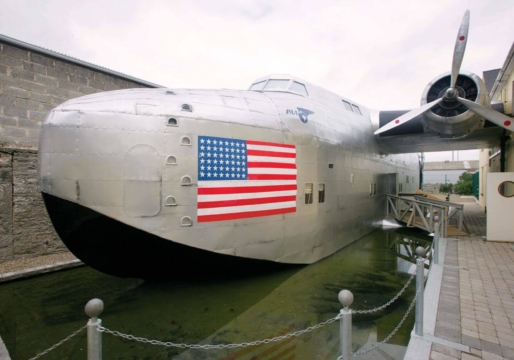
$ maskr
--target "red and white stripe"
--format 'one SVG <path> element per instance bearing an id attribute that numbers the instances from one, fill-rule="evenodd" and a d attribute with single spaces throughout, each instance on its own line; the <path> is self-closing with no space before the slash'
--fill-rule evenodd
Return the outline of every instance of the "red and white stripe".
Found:
<path id="1" fill-rule="evenodd" d="M 240 219 L 289 213 L 296 211 L 297 182 L 296 151 L 295 145 L 268 143 L 270 142 L 247 141 L 248 171 L 248 180 L 235 180 L 199 181 L 198 188 L 198 222 L 205 222 Z"/>

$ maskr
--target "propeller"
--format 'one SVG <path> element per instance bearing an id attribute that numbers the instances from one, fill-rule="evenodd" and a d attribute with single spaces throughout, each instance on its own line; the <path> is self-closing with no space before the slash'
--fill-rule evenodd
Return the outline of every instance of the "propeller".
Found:
<path id="1" fill-rule="evenodd" d="M 487 107 L 465 99 L 457 97 L 457 101 L 464 105 L 470 110 L 492 122 L 497 125 L 511 131 L 514 131 L 514 120 L 505 115 L 492 109 Z"/>
<path id="2" fill-rule="evenodd" d="M 404 114 L 395 120 L 388 123 L 382 127 L 376 130 L 374 134 L 379 134 L 394 128 L 413 119 L 443 101 L 456 101 L 460 103 L 470 110 L 499 126 L 509 130 L 514 131 L 514 120 L 490 108 L 460 97 L 458 91 L 455 87 L 457 79 L 463 59 L 467 42 L 470 18 L 470 11 L 466 10 L 459 29 L 454 50 L 452 66 L 450 87 L 443 93 L 442 97 Z"/>
<path id="3" fill-rule="evenodd" d="M 399 117 L 393 121 L 390 122 L 385 125 L 377 130 L 374 134 L 379 134 L 386 131 L 396 127 L 411 120 L 416 117 L 433 107 L 439 103 L 443 100 L 443 98 L 439 98 L 435 100 L 418 108 L 404 114 Z"/>
<path id="4" fill-rule="evenodd" d="M 456 82 L 464 56 L 465 51 L 466 47 L 469 27 L 470 18 L 470 14 L 469 10 L 466 10 L 459 29 L 455 45 L 453 56 L 451 75 L 451 81 L 450 88 L 454 90 Z"/>

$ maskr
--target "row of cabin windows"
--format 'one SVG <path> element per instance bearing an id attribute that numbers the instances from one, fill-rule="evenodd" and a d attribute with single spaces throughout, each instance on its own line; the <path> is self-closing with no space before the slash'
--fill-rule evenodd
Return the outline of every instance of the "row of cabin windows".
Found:
<path id="1" fill-rule="evenodd" d="M 347 101 L 343 100 L 342 101 L 345 107 L 345 109 L 351 112 L 354 112 L 360 115 L 362 115 L 362 114 L 358 106 Z"/>
<path id="2" fill-rule="evenodd" d="M 314 195 L 314 184 L 312 183 L 306 183 L 305 186 L 305 204 L 312 204 L 314 200 L 313 201 Z M 325 184 L 323 183 L 319 183 L 318 186 L 318 203 L 324 203 L 325 201 Z"/>

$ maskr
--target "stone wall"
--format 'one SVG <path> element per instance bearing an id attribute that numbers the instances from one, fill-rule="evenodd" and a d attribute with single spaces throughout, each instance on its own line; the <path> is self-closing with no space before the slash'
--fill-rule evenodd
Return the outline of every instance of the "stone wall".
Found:
<path id="1" fill-rule="evenodd" d="M 13 236 L 12 233 L 12 155 L 7 153 L 0 153 L 0 262 L 12 259 Z"/>
<path id="2" fill-rule="evenodd" d="M 96 92 L 139 87 L 149 87 L 144 83 L 139 83 L 105 72 L 69 61 L 27 48 L 19 47 L 0 40 L 0 262 L 21 258 L 67 251 L 54 231 L 43 204 L 42 198 L 37 188 L 37 151 L 40 127 L 48 111 L 69 99 Z"/>

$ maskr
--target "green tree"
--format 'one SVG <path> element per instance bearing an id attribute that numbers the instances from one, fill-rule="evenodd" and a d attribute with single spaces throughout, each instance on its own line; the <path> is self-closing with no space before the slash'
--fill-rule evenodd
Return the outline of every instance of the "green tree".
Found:
<path id="1" fill-rule="evenodd" d="M 464 195 L 468 195 L 472 194 L 472 174 L 467 172 L 465 172 L 461 174 L 458 181 L 455 185 L 454 189 L 457 194 Z"/>
<path id="2" fill-rule="evenodd" d="M 439 190 L 440 193 L 452 193 L 453 191 L 453 184 L 451 183 L 447 183 L 449 184 L 441 184 Z"/>

